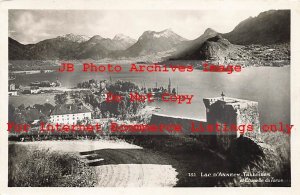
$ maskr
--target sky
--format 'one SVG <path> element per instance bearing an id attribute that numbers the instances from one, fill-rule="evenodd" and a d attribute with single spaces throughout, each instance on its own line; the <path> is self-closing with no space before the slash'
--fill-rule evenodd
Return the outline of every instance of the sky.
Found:
<path id="1" fill-rule="evenodd" d="M 9 10 L 9 36 L 24 44 L 36 43 L 43 40 L 71 33 L 79 35 L 85 35 L 90 36 L 99 35 L 106 38 L 111 38 L 120 33 L 131 37 L 137 39 L 141 36 L 143 32 L 148 30 L 157 31 L 161 31 L 169 28 L 179 35 L 187 39 L 193 40 L 200 36 L 207 28 L 211 28 L 221 33 L 229 32 L 240 22 L 252 16 L 253 17 L 266 10 L 239 10 L 237 11 L 223 10 L 137 10 Z"/>

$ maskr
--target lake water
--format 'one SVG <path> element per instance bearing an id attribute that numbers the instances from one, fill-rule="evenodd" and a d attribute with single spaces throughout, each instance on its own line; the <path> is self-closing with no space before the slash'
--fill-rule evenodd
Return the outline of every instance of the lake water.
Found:
<path id="1" fill-rule="evenodd" d="M 259 106 L 260 118 L 262 123 L 277 123 L 281 121 L 285 123 L 290 123 L 290 67 L 258 67 L 244 68 L 241 72 L 232 74 L 222 73 L 210 73 L 199 70 L 183 73 L 184 72 L 140 73 L 132 73 L 128 72 L 128 67 L 124 65 L 121 73 L 99 73 L 81 72 L 81 68 L 77 67 L 76 71 L 71 73 L 62 73 L 56 72 L 40 74 L 20 75 L 16 77 L 16 84 L 29 84 L 30 82 L 46 80 L 53 81 L 57 79 L 61 81 L 63 86 L 68 87 L 72 87 L 76 86 L 78 82 L 86 81 L 90 79 L 96 79 L 100 80 L 107 79 L 111 76 L 113 80 L 118 80 L 131 81 L 141 86 L 145 83 L 147 87 L 155 87 L 156 82 L 161 86 L 167 87 L 169 78 L 171 79 L 172 84 L 172 88 L 178 86 L 179 94 L 192 94 L 194 97 L 191 104 L 182 104 L 155 102 L 154 105 L 161 107 L 160 113 L 166 114 L 205 119 L 205 108 L 203 102 L 203 98 L 210 97 L 219 97 L 222 91 L 228 97 L 246 99 L 259 102 Z M 11 97 L 10 102 L 20 101 L 20 98 L 24 98 L 23 102 L 27 103 L 29 96 L 24 97 Z"/>

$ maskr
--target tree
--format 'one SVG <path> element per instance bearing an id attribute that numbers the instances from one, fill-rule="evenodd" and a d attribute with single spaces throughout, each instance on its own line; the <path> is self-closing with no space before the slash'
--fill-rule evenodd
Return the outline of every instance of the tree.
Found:
<path id="1" fill-rule="evenodd" d="M 12 104 L 9 104 L 8 112 L 9 114 L 8 113 L 9 117 L 8 115 L 9 122 L 14 121 L 14 114 L 16 109 L 15 108 Z"/>
<path id="2" fill-rule="evenodd" d="M 18 106 L 18 108 L 20 111 L 24 111 L 25 110 L 25 106 L 26 105 L 22 104 Z"/>
<path id="3" fill-rule="evenodd" d="M 25 116 L 21 113 L 16 113 L 14 116 L 14 122 L 18 124 L 26 124 Z"/>
<path id="4" fill-rule="evenodd" d="M 123 119 L 125 119 L 128 113 L 127 114 L 126 102 L 124 101 L 127 101 L 123 99 L 118 105 L 118 114 L 121 115 L 122 120 Z"/>
<path id="5" fill-rule="evenodd" d="M 172 90 L 172 94 L 175 95 L 176 95 L 176 89 L 174 87 Z"/>
<path id="6" fill-rule="evenodd" d="M 74 97 L 74 102 L 77 104 L 82 103 L 82 100 L 81 99 L 76 97 L 75 99 Z"/>
<path id="7" fill-rule="evenodd" d="M 68 99 L 67 96 L 68 96 L 67 93 L 62 93 L 64 94 L 59 94 L 55 95 L 54 100 L 55 100 L 55 104 L 57 105 L 64 104 L 66 103 Z"/>
<path id="8" fill-rule="evenodd" d="M 33 107 L 37 109 L 41 112 L 46 115 L 49 115 L 50 113 L 54 108 L 54 106 L 48 103 L 44 103 L 43 105 L 39 104 L 34 104 L 34 105 Z"/>

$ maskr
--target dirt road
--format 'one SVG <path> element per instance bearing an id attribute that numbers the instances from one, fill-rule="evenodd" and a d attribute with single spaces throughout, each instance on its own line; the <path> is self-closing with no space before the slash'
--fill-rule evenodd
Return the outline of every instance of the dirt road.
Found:
<path id="1" fill-rule="evenodd" d="M 97 141 L 86 140 L 80 141 L 74 140 L 76 141 L 51 141 L 31 142 L 17 143 L 20 144 L 39 147 L 61 152 L 74 153 L 80 156 L 87 164 L 96 168 L 98 178 L 98 182 L 97 186 L 102 187 L 160 187 L 170 187 L 175 186 L 178 180 L 177 176 L 178 174 L 175 169 L 171 164 L 174 164 L 174 159 L 162 155 L 129 143 L 122 141 L 109 141 L 105 140 Z"/>

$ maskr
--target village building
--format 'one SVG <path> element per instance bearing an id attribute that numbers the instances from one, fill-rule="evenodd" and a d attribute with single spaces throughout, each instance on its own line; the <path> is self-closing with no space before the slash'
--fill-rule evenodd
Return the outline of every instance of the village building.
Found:
<path id="1" fill-rule="evenodd" d="M 82 104 L 64 104 L 60 105 L 57 105 L 53 110 L 50 115 L 50 121 L 51 123 L 66 124 L 77 124 L 79 120 L 80 121 L 88 119 L 92 119 L 91 118 L 92 111 Z"/>
<path id="2" fill-rule="evenodd" d="M 19 93 L 18 92 L 16 88 L 16 85 L 14 83 L 10 83 L 9 86 L 8 91 L 8 95 L 11 96 L 15 96 Z"/>
<path id="3" fill-rule="evenodd" d="M 24 94 L 36 94 L 40 93 L 40 88 L 36 86 L 20 86 L 20 91 Z"/>
<path id="4" fill-rule="evenodd" d="M 8 94 L 10 96 L 17 96 L 18 94 L 19 93 L 15 90 L 16 91 L 9 91 Z"/>

